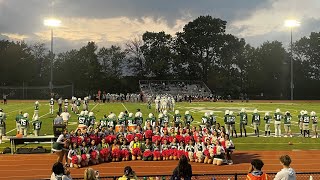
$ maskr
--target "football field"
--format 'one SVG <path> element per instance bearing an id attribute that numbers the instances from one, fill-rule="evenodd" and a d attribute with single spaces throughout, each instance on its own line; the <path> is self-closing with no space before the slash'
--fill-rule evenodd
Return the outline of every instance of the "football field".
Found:
<path id="1" fill-rule="evenodd" d="M 311 111 L 320 112 L 320 102 L 316 101 L 306 102 L 308 101 L 296 101 L 292 102 L 278 101 L 254 101 L 249 103 L 241 102 L 194 102 L 190 103 L 184 102 L 175 104 L 175 109 L 179 110 L 181 115 L 188 109 L 195 119 L 192 125 L 195 126 L 200 125 L 201 119 L 205 112 L 213 111 L 219 123 L 224 126 L 223 119 L 224 111 L 228 109 L 234 112 L 234 114 L 238 114 L 241 108 L 245 108 L 248 115 L 248 121 L 247 132 L 249 133 L 249 137 L 235 138 L 231 139 L 234 141 L 237 150 L 299 150 L 320 149 L 319 143 L 320 139 L 297 137 L 300 133 L 297 116 L 301 110 L 307 110 L 309 114 Z M 272 115 L 278 107 L 284 113 L 289 110 L 293 118 L 291 127 L 294 137 L 290 138 L 291 137 L 263 137 L 264 133 L 264 126 L 263 117 L 265 112 L 270 112 Z M 93 111 L 98 121 L 106 114 L 113 112 L 117 115 L 121 112 L 126 110 L 135 113 L 138 108 L 141 109 L 144 119 L 152 112 L 157 117 L 159 113 L 155 113 L 154 105 L 150 110 L 145 103 L 96 103 L 90 102 L 89 109 Z M 7 136 L 13 136 L 16 134 L 15 125 L 15 116 L 21 111 L 29 113 L 29 118 L 31 119 L 34 112 L 34 101 L 9 101 L 7 105 L 0 104 L 7 116 L 6 125 L 7 123 Z M 55 110 L 54 116 L 49 113 L 49 103 L 46 101 L 40 101 L 39 115 L 42 125 L 40 135 L 53 135 L 52 123 L 58 108 L 57 103 L 54 108 Z M 250 125 L 253 109 L 258 109 L 261 116 L 260 137 L 252 137 L 253 129 Z M 77 115 L 71 112 L 71 119 L 69 122 L 68 129 L 73 131 L 77 126 Z M 5 143 L 0 145 L 0 152 L 5 147 L 9 147 L 9 142 L 5 140 Z M 238 136 L 239 134 L 239 117 L 237 117 L 236 125 Z M 271 122 L 271 136 L 274 132 L 274 126 Z M 32 128 L 29 128 L 29 133 L 33 132 Z M 285 132 L 282 124 L 282 134 Z M 175 112 L 169 112 L 171 116 Z M 43 146 L 48 147 L 48 145 Z"/>

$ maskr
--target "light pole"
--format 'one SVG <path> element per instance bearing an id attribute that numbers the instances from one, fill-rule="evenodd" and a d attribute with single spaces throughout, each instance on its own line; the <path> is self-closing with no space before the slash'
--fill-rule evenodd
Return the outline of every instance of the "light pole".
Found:
<path id="1" fill-rule="evenodd" d="M 53 62 L 54 58 L 53 47 L 53 28 L 56 27 L 60 26 L 61 25 L 61 21 L 60 20 L 51 18 L 52 19 L 48 19 L 44 20 L 44 25 L 50 27 L 51 29 L 51 40 L 50 57 L 50 80 L 49 84 L 50 88 L 50 92 L 52 95 L 53 85 Z"/>
<path id="2" fill-rule="evenodd" d="M 290 34 L 291 32 L 290 37 L 290 84 L 291 96 L 291 100 L 293 100 L 294 92 L 293 74 L 293 47 L 292 32 L 293 28 L 300 26 L 300 22 L 295 20 L 286 20 L 285 22 L 285 26 L 290 28 Z"/>

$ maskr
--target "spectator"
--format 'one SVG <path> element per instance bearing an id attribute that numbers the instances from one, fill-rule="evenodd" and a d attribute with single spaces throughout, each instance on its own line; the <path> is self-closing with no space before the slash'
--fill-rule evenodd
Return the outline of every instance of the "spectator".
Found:
<path id="1" fill-rule="evenodd" d="M 72 177 L 70 175 L 70 171 L 64 167 L 62 163 L 61 162 L 57 162 L 53 165 L 52 170 L 52 172 L 50 180 L 72 180 Z"/>
<path id="2" fill-rule="evenodd" d="M 124 175 L 117 180 L 138 180 L 138 179 L 135 173 L 130 166 L 126 166 L 124 169 Z"/>
<path id="3" fill-rule="evenodd" d="M 178 166 L 174 169 L 173 174 L 171 178 L 173 180 L 181 180 L 179 179 L 184 178 L 184 180 L 191 180 L 192 174 L 192 168 L 190 164 L 189 164 L 187 159 L 186 156 L 182 155 L 179 161 Z"/>
<path id="4" fill-rule="evenodd" d="M 248 172 L 246 180 L 266 180 L 271 178 L 266 174 L 267 173 L 262 172 L 262 167 L 264 166 L 264 162 L 263 164 L 262 160 L 258 159 L 254 159 L 251 161 L 251 165 L 249 169 L 249 174 Z"/>
<path id="5" fill-rule="evenodd" d="M 60 112 L 57 112 L 57 115 L 55 119 L 54 120 L 53 124 L 56 125 L 62 125 L 63 124 L 63 120 L 61 116 L 60 117 Z"/>
<path id="6" fill-rule="evenodd" d="M 97 171 L 95 171 L 91 168 L 87 168 L 84 172 L 84 180 L 99 180 L 99 172 Z"/>
<path id="7" fill-rule="evenodd" d="M 282 164 L 283 168 L 282 170 L 277 173 L 274 179 L 275 180 L 296 180 L 296 174 L 294 170 L 290 166 L 291 162 L 291 158 L 287 155 L 284 155 L 280 157 L 280 163 Z"/>

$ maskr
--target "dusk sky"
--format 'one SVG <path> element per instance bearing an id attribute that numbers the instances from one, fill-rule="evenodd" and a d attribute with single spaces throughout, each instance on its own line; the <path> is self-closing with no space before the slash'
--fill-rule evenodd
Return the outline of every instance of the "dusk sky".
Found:
<path id="1" fill-rule="evenodd" d="M 280 40 L 287 47 L 290 40 L 290 30 L 283 25 L 286 19 L 295 19 L 301 22 L 301 26 L 293 30 L 294 40 L 303 36 L 307 36 L 312 32 L 320 32 L 320 0 L 0 0 L 0 39 L 23 40 L 29 43 L 39 42 L 46 43 L 49 49 L 50 35 L 50 29 L 42 24 L 45 19 L 52 16 L 58 18 L 63 23 L 60 27 L 54 29 L 55 43 L 55 50 L 60 52 L 74 48 L 78 48 L 84 45 L 89 41 L 94 41 L 100 46 L 110 46 L 111 44 L 122 45 L 129 40 L 142 35 L 146 31 L 164 31 L 172 35 L 181 30 L 185 24 L 201 15 L 210 15 L 227 21 L 227 32 L 243 38 L 253 46 L 257 46 L 266 41 Z"/>

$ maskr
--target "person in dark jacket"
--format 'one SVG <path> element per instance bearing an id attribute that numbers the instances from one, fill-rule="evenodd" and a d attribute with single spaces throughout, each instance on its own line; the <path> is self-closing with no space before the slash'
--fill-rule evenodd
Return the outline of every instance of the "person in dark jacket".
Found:
<path id="1" fill-rule="evenodd" d="M 181 180 L 179 179 L 184 178 L 184 180 L 191 180 L 192 174 L 192 168 L 190 164 L 188 162 L 187 157 L 183 155 L 180 159 L 177 167 L 174 169 L 173 174 L 171 178 L 171 180 Z"/>

